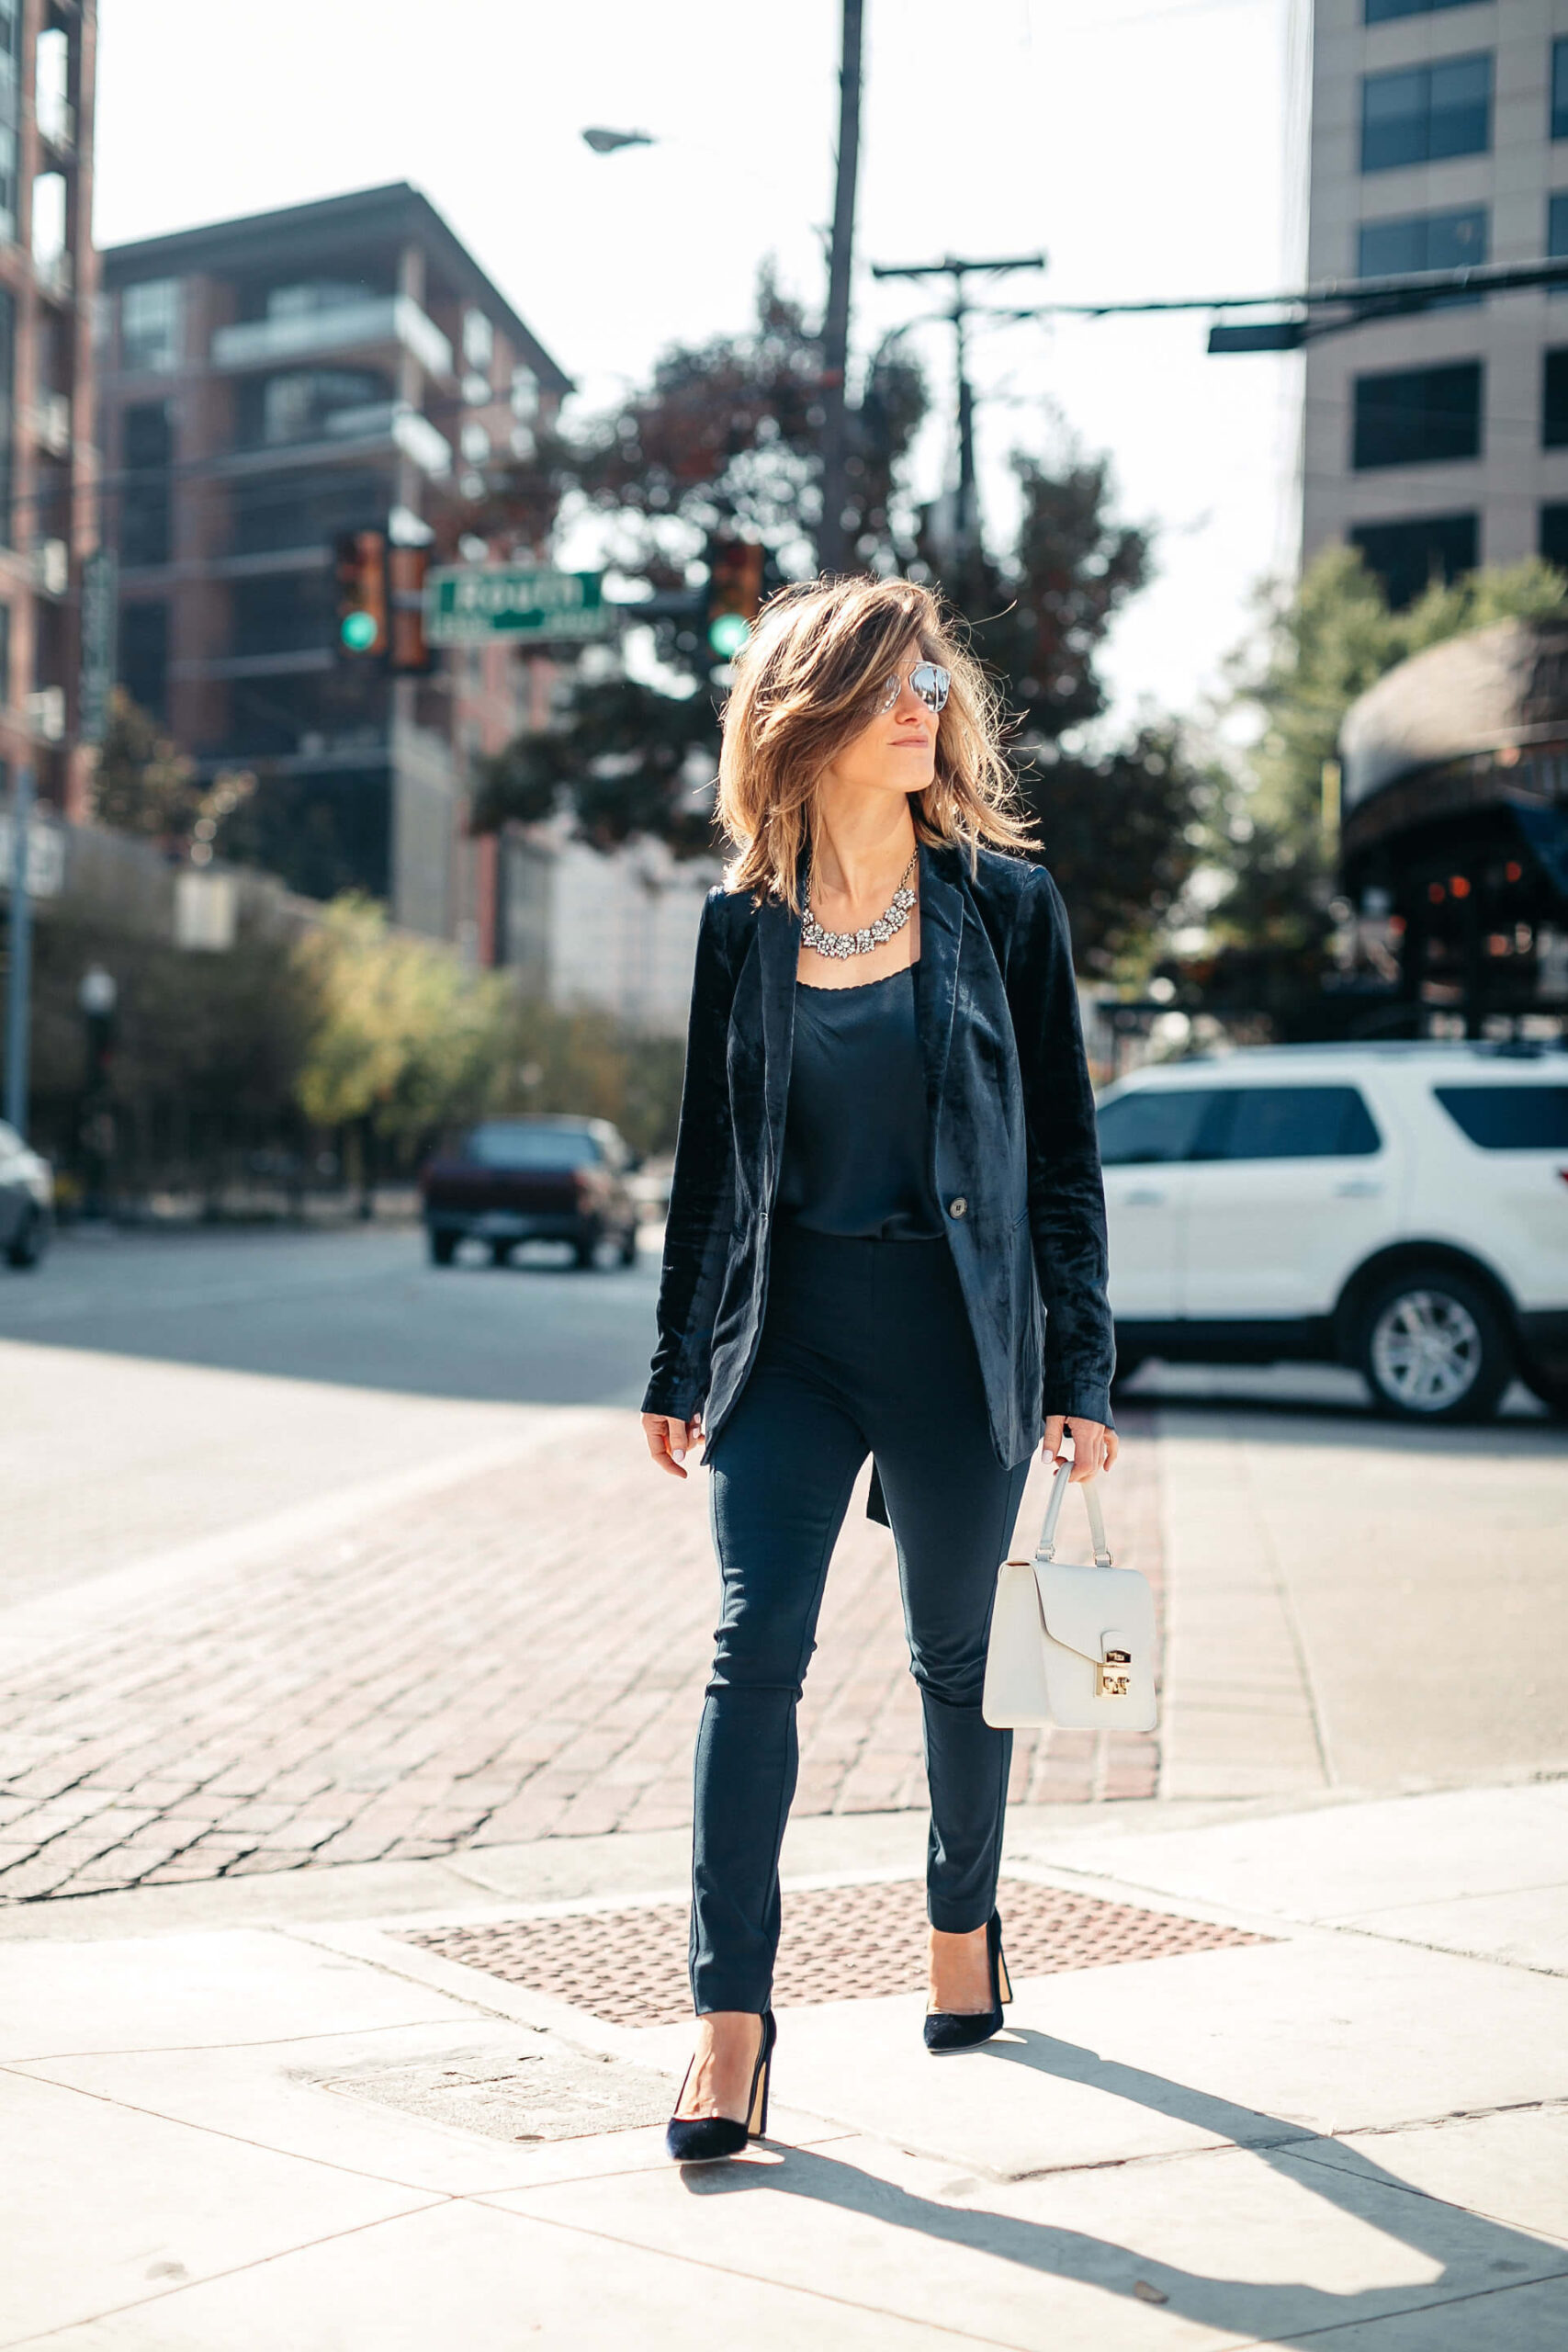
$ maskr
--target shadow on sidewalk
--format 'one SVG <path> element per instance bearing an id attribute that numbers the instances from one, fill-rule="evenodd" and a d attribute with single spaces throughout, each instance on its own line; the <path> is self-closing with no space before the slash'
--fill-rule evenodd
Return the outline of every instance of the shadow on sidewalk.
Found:
<path id="1" fill-rule="evenodd" d="M 1320 2334 L 1462 2301 L 1472 2306 L 1464 2342 L 1477 2352 L 1524 2352 L 1517 2306 L 1500 2305 L 1494 2334 L 1478 2304 L 1506 2288 L 1568 2276 L 1568 2247 L 1468 2211 L 1415 2186 L 1339 2141 L 1024 2028 L 988 2044 L 968 2063 L 1021 2065 L 1124 2099 L 1218 2136 L 1438 2267 L 1432 2281 L 1337 2293 L 1303 2281 L 1266 2282 L 1186 2271 L 1113 2241 L 998 2212 L 938 2203 L 817 2151 L 791 2149 L 781 2165 L 688 2168 L 682 2177 L 694 2195 L 781 2194 L 807 2199 L 1127 2299 L 1162 2304 L 1174 2317 L 1275 2344 L 1305 2344 Z M 1141 2165 L 1121 2166 L 1133 2207 Z"/>

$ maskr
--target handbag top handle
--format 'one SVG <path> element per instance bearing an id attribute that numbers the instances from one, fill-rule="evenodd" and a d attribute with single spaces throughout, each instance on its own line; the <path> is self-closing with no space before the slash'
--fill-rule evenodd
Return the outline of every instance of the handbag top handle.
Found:
<path id="1" fill-rule="evenodd" d="M 1055 1471 L 1035 1557 L 1048 1563 L 1054 1561 L 1056 1527 L 1070 1479 L 1066 1464 Z M 1096 1566 L 1107 1569 L 1111 1564 L 1100 1507 L 1093 1480 L 1079 1482 L 1089 1519 Z"/>

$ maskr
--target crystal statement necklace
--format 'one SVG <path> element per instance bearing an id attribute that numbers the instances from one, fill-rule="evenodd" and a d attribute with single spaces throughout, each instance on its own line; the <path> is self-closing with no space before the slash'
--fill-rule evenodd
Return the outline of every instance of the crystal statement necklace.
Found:
<path id="1" fill-rule="evenodd" d="M 852 933 L 833 933 L 822 929 L 811 910 L 808 892 L 801 935 L 802 944 L 824 956 L 840 959 L 873 952 L 904 929 L 918 902 L 918 893 L 908 886 L 918 862 L 918 848 L 905 869 L 899 886 L 885 913 L 870 925 Z"/>

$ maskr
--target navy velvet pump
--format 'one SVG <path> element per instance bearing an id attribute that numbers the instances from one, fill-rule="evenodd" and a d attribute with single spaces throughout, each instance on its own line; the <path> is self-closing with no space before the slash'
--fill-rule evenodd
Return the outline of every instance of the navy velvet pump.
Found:
<path id="1" fill-rule="evenodd" d="M 776 2026 L 772 2009 L 761 2013 L 761 2032 L 745 2121 L 720 2116 L 685 2118 L 677 2113 L 671 2116 L 666 2130 L 666 2149 L 672 2160 L 683 2163 L 702 2162 L 734 2156 L 743 2151 L 750 2138 L 761 2138 L 766 2134 L 772 2056 L 776 2038 Z M 689 2064 L 677 2102 L 678 2109 L 692 2071 Z"/>
<path id="2" fill-rule="evenodd" d="M 973 2013 L 929 2011 L 923 2021 L 924 2044 L 931 2052 L 942 2054 L 974 2047 L 994 2036 L 1003 2027 L 1003 2005 L 1012 2000 L 1012 1991 L 1003 1954 L 999 1914 L 993 1912 L 986 1931 L 991 1982 L 992 2005 L 989 2010 Z"/>

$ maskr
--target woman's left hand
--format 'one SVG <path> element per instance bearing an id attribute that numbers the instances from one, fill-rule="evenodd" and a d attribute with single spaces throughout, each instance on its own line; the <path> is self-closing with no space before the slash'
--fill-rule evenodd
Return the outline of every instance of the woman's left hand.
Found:
<path id="1" fill-rule="evenodd" d="M 1083 1482 L 1111 1469 L 1120 1448 L 1116 1432 L 1104 1425 L 1076 1416 L 1053 1415 L 1046 1418 L 1043 1451 L 1047 1458 L 1059 1462 L 1070 1459 L 1062 1453 L 1064 1435 L 1071 1435 L 1075 1449 L 1070 1460 L 1070 1482 Z"/>

